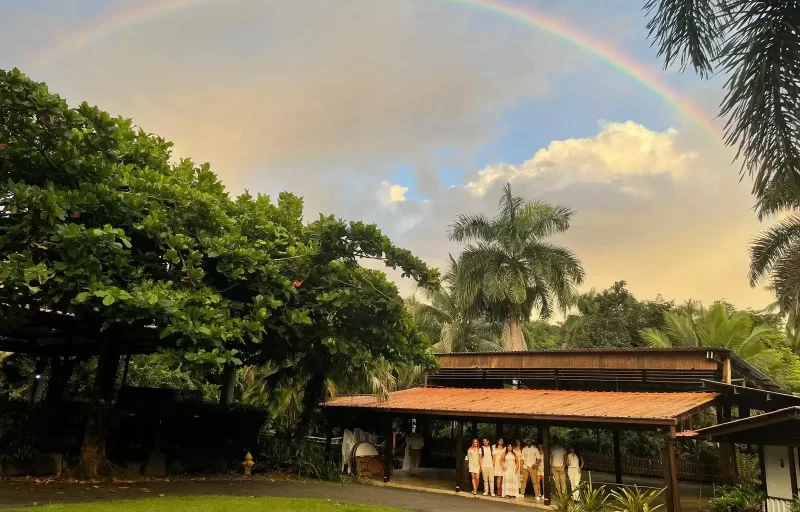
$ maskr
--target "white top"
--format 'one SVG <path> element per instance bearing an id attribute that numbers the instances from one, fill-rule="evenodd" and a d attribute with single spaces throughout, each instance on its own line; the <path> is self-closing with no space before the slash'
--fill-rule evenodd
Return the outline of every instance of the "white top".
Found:
<path id="1" fill-rule="evenodd" d="M 550 447 L 551 467 L 564 467 L 564 456 L 566 455 L 566 451 L 564 447 L 557 444 Z"/>
<path id="2" fill-rule="evenodd" d="M 481 463 L 481 467 L 493 467 L 494 464 L 491 447 L 487 446 L 481 447 L 483 453 Z"/>
<path id="3" fill-rule="evenodd" d="M 567 459 L 568 467 L 571 468 L 579 468 L 580 466 L 580 462 L 579 458 L 576 454 L 572 453 L 567 454 Z"/>
<path id="4" fill-rule="evenodd" d="M 525 447 L 522 451 L 524 463 L 524 467 L 529 468 L 537 464 L 541 458 L 538 448 L 535 446 Z"/>

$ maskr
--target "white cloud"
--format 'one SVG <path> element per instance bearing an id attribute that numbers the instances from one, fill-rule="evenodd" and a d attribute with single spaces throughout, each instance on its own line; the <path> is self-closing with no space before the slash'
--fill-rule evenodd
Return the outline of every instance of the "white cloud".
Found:
<path id="1" fill-rule="evenodd" d="M 600 122 L 601 132 L 592 137 L 551 142 L 547 148 L 540 149 L 533 157 L 519 166 L 506 164 L 491 165 L 478 172 L 477 178 L 466 185 L 469 190 L 481 196 L 498 180 L 511 181 L 518 179 L 534 179 L 547 180 L 548 188 L 557 189 L 576 183 L 606 183 L 627 178 L 668 173 L 675 176 L 684 175 L 686 164 L 697 156 L 696 152 L 680 150 L 674 142 L 679 133 L 672 128 L 662 132 L 651 131 L 642 125 L 631 121 L 620 123 Z M 633 195 L 640 196 L 647 192 L 628 185 L 623 188 Z"/>
<path id="2" fill-rule="evenodd" d="M 394 203 L 405 202 L 406 200 L 406 194 L 409 188 L 397 184 L 393 184 L 387 181 L 382 181 L 378 187 L 378 198 L 380 203 L 384 205 L 390 205 Z"/>

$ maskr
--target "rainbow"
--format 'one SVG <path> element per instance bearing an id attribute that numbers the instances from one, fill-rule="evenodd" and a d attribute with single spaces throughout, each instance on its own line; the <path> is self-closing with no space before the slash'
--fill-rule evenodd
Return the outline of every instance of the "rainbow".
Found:
<path id="1" fill-rule="evenodd" d="M 531 8 L 501 0 L 439 0 L 443 2 L 463 5 L 511 19 L 554 36 L 595 57 L 620 73 L 648 90 L 715 138 L 723 139 L 722 129 L 714 124 L 708 114 L 666 84 L 661 75 L 652 71 L 642 64 L 633 60 L 616 48 L 602 41 L 580 32 L 559 19 Z M 70 34 L 52 49 L 34 56 L 34 65 L 45 65 L 56 57 L 82 49 L 97 41 L 104 39 L 124 27 L 154 19 L 190 7 L 219 0 L 155 0 L 145 4 L 118 11 L 96 23 Z"/>

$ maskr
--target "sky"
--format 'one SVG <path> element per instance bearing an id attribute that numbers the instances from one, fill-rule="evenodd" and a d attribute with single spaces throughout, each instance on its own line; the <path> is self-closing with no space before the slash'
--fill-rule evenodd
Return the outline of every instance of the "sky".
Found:
<path id="1" fill-rule="evenodd" d="M 666 69 L 647 39 L 646 18 L 639 1 L 619 0 L 485 0 L 498 6 L 545 16 L 590 45 L 585 46 L 509 15 L 460 0 L 110 0 L 0 0 L 0 69 L 17 67 L 75 105 L 84 100 L 175 142 L 174 156 L 209 162 L 233 195 L 245 190 L 273 195 L 286 189 L 306 198 L 306 217 L 313 220 L 319 212 L 377 223 L 394 241 L 439 268 L 461 248 L 447 239 L 447 226 L 460 213 L 495 213 L 501 187 L 510 181 L 514 195 L 568 205 L 576 212 L 570 229 L 552 240 L 571 249 L 583 262 L 587 276 L 583 289 L 603 289 L 622 279 L 639 299 L 729 301 L 740 307 L 763 308 L 771 299 L 762 286 L 751 288 L 747 280 L 749 241 L 766 227 L 754 215 L 749 178 L 740 180 L 739 167 L 719 137 L 723 122 L 715 119 L 725 76 L 703 81 L 690 71 Z M 601 47 L 635 66 L 679 100 L 669 101 L 594 52 Z M 404 295 L 414 292 L 414 285 L 389 272 Z"/>

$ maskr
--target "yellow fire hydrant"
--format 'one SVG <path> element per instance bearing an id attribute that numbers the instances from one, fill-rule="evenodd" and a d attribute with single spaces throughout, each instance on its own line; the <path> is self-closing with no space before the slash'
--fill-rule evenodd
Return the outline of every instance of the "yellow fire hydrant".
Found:
<path id="1" fill-rule="evenodd" d="M 244 460 L 242 464 L 243 470 L 245 476 L 251 476 L 251 469 L 254 464 L 252 455 L 248 451 L 245 456 Z"/>

